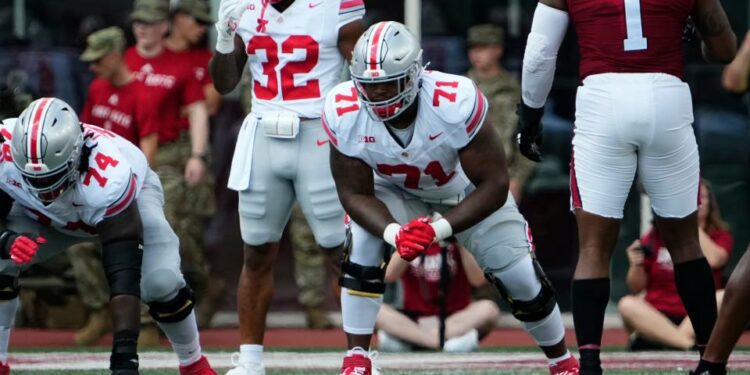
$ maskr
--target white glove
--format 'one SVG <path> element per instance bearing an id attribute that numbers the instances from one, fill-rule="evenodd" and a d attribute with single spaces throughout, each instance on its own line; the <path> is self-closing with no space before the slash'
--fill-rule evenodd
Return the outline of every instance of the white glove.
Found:
<path id="1" fill-rule="evenodd" d="M 247 5 L 247 0 L 221 0 L 218 12 L 218 19 L 215 25 L 217 32 L 217 37 L 216 48 L 217 52 L 224 54 L 230 53 L 234 51 L 234 38 L 239 21 Z"/>

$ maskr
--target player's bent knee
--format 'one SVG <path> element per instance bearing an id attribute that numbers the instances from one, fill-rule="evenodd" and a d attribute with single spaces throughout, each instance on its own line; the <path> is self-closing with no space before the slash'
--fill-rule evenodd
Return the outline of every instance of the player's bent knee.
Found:
<path id="1" fill-rule="evenodd" d="M 164 301 L 173 297 L 179 290 L 185 286 L 185 282 L 181 274 L 169 268 L 159 268 L 144 275 L 141 281 L 142 299 L 145 303 L 149 303 L 153 301 Z"/>
<path id="2" fill-rule="evenodd" d="M 165 323 L 173 323 L 181 321 L 188 317 L 192 311 L 195 300 L 194 295 L 190 287 L 186 285 L 178 291 L 174 297 L 165 301 L 153 301 L 148 303 L 149 308 L 149 312 L 155 321 Z"/>
<path id="3" fill-rule="evenodd" d="M 512 315 L 522 322 L 533 322 L 541 320 L 550 315 L 555 309 L 557 305 L 556 296 L 554 289 L 544 273 L 535 258 L 530 259 L 533 269 L 533 273 L 537 278 L 528 278 L 528 273 L 523 272 L 518 275 L 512 270 L 495 274 L 489 273 L 485 274 L 486 278 L 493 283 L 504 299 L 511 305 Z M 528 299 L 519 292 L 519 288 L 525 281 L 529 286 L 539 290 L 533 298 Z M 502 279 L 506 278 L 506 274 L 514 273 L 505 282 Z M 529 295 L 525 289 L 523 294 Z M 522 262 L 529 262 L 525 258 Z M 532 283 L 528 283 L 528 281 L 536 281 Z"/>
<path id="4" fill-rule="evenodd" d="M 357 296 L 373 298 L 379 298 L 385 291 L 385 282 L 384 284 L 385 271 L 384 267 L 369 266 L 365 266 L 351 262 L 346 258 L 342 263 L 342 273 L 339 282 L 340 286 L 347 289 L 348 294 Z"/>
<path id="5" fill-rule="evenodd" d="M 10 301 L 18 297 L 19 290 L 18 285 L 18 281 L 17 277 L 6 275 L 0 275 L 0 303 Z"/>

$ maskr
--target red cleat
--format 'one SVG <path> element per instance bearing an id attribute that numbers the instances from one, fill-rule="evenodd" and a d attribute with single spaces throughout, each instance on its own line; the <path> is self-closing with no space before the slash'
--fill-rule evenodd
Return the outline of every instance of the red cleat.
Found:
<path id="1" fill-rule="evenodd" d="M 179 365 L 179 371 L 180 375 L 218 375 L 211 367 L 206 357 L 202 355 L 199 360 L 189 365 L 185 366 Z"/>
<path id="2" fill-rule="evenodd" d="M 379 375 L 379 372 L 377 368 L 373 368 L 371 360 L 372 355 L 370 355 L 365 351 L 361 349 L 355 349 L 355 353 L 353 353 L 344 357 L 342 368 L 341 375 Z"/>
<path id="3" fill-rule="evenodd" d="M 579 374 L 579 364 L 575 357 L 571 355 L 571 357 L 557 363 L 553 365 L 550 365 L 549 369 L 551 375 L 574 375 Z"/>
<path id="4" fill-rule="evenodd" d="M 0 375 L 10 375 L 10 368 L 8 364 L 6 364 L 0 363 Z"/>

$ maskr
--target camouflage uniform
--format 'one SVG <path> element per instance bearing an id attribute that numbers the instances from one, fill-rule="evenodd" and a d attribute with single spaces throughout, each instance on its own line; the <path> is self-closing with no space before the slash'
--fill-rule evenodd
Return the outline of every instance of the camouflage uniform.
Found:
<path id="1" fill-rule="evenodd" d="M 474 81 L 490 102 L 487 118 L 496 129 L 501 137 L 505 151 L 511 179 L 515 179 L 522 185 L 532 172 L 535 167 L 534 163 L 521 155 L 516 144 L 516 133 L 517 117 L 515 112 L 521 96 L 520 83 L 516 78 L 500 67 L 500 75 L 487 79 L 479 78 L 475 70 L 471 68 L 466 75 Z M 498 44 L 502 46 L 502 29 L 497 26 L 488 24 L 475 26 L 469 29 L 467 41 L 469 46 Z"/>
<path id="2" fill-rule="evenodd" d="M 203 233 L 207 222 L 215 212 L 214 186 L 212 177 L 207 173 L 204 181 L 193 187 L 188 187 L 184 179 L 185 164 L 191 155 L 191 145 L 188 132 L 184 131 L 177 141 L 159 145 L 155 158 L 154 171 L 159 175 L 164 191 L 165 202 L 164 209 L 165 216 L 180 240 L 180 251 L 182 270 L 189 283 L 196 291 L 199 297 L 208 284 L 209 280 L 209 273 L 203 250 Z M 210 167 L 206 164 L 206 171 L 210 172 Z"/>

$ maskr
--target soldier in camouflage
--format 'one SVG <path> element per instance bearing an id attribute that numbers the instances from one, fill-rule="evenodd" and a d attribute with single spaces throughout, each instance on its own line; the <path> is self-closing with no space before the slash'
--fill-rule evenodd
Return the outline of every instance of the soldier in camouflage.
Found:
<path id="1" fill-rule="evenodd" d="M 472 67 L 465 75 L 473 80 L 484 94 L 490 103 L 487 118 L 498 131 L 504 144 L 510 176 L 510 190 L 517 202 L 521 200 L 521 195 L 524 183 L 533 171 L 534 163 L 524 157 L 519 153 L 515 139 L 517 119 L 515 112 L 520 96 L 520 83 L 515 77 L 504 69 L 500 63 L 504 50 L 503 37 L 503 28 L 490 24 L 484 24 L 471 27 L 468 31 L 467 42 L 469 59 Z"/>

